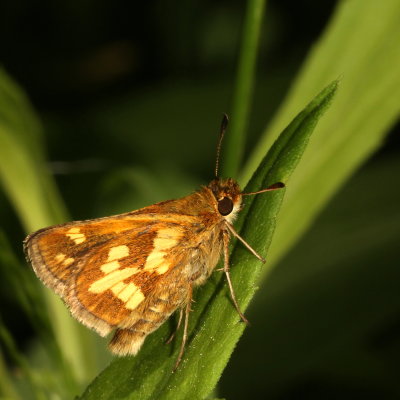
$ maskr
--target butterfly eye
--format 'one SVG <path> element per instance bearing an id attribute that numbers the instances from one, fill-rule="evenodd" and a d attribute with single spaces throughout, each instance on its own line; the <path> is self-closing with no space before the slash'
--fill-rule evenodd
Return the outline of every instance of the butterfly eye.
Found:
<path id="1" fill-rule="evenodd" d="M 231 213 L 233 209 L 233 202 L 230 198 L 226 197 L 222 198 L 224 199 L 218 201 L 218 210 L 221 215 L 225 216 Z"/>

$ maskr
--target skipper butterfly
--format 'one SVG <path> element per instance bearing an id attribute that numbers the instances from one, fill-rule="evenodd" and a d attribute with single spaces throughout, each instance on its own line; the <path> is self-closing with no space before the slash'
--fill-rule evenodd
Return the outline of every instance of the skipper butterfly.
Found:
<path id="1" fill-rule="evenodd" d="M 220 148 L 228 120 L 225 114 L 221 126 L 216 160 L 215 179 L 197 191 L 181 199 L 164 201 L 141 209 L 114 216 L 83 221 L 76 221 L 41 229 L 27 237 L 24 242 L 25 253 L 37 276 L 65 302 L 71 313 L 76 319 L 102 336 L 114 332 L 108 348 L 117 355 L 135 355 L 141 347 L 147 335 L 154 331 L 176 310 L 180 310 L 178 329 L 184 315 L 183 337 L 175 368 L 179 365 L 185 348 L 191 302 L 194 288 L 205 283 L 223 254 L 225 273 L 233 304 L 243 321 L 248 322 L 238 306 L 230 277 L 228 248 L 231 235 L 236 237 L 258 258 L 264 262 L 263 258 L 236 232 L 232 224 L 241 208 L 243 196 L 271 191 L 284 187 L 284 183 L 278 183 L 257 192 L 243 193 L 235 180 L 218 178 Z"/>

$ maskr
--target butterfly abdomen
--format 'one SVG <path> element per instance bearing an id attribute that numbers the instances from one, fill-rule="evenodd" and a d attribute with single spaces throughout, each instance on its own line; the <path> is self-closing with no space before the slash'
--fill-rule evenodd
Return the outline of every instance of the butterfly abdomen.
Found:
<path id="1" fill-rule="evenodd" d="M 109 347 L 112 352 L 119 355 L 135 355 L 140 349 L 147 335 L 156 330 L 161 324 L 165 322 L 168 318 L 176 309 L 184 306 L 188 299 L 188 289 L 184 287 L 176 287 L 171 290 L 164 290 L 151 300 L 140 305 L 137 310 L 134 310 L 130 318 L 123 322 L 117 330 L 109 344 Z"/>
<path id="2" fill-rule="evenodd" d="M 140 349 L 148 333 L 145 333 L 138 331 L 130 329 L 118 329 L 115 333 L 112 339 L 109 344 L 109 348 L 112 353 L 122 356 L 127 355 L 136 355 Z"/>

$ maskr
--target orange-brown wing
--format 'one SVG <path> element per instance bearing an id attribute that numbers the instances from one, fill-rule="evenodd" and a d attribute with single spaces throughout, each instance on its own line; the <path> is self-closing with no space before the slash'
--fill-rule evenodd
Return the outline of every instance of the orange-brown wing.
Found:
<path id="1" fill-rule="evenodd" d="M 121 216 L 111 217 L 85 221 L 78 221 L 46 228 L 40 230 L 28 236 L 24 242 L 24 247 L 26 255 L 38 277 L 49 287 L 63 298 L 69 282 L 78 269 L 82 267 L 88 254 L 103 246 L 107 246 L 107 242 L 121 236 L 135 228 L 139 223 L 123 218 L 122 214 Z M 141 240 L 142 247 L 146 245 L 146 241 Z"/>
<path id="2" fill-rule="evenodd" d="M 198 224 L 198 218 L 191 218 L 179 221 L 179 217 L 171 215 L 134 214 L 130 213 L 117 216 L 88 221 L 75 222 L 43 229 L 29 236 L 25 242 L 25 249 L 35 271 L 41 280 L 63 298 L 76 318 L 89 327 L 93 328 L 104 336 L 112 329 L 118 326 L 124 326 L 124 321 L 151 293 L 161 280 L 166 281 L 165 276 L 175 265 L 183 265 L 189 248 L 187 234 L 194 223 Z"/>
<path id="3" fill-rule="evenodd" d="M 176 282 L 171 282 L 166 276 L 177 266 L 183 267 L 191 252 L 185 244 L 187 240 L 185 230 L 178 224 L 155 224 L 149 229 L 135 229 L 127 233 L 122 237 L 110 240 L 107 245 L 88 255 L 85 261 L 85 267 L 80 269 L 76 275 L 68 293 L 67 300 L 73 314 L 87 325 L 95 329 L 103 336 L 115 327 L 128 326 L 133 323 L 132 312 L 144 303 L 149 304 L 149 300 L 154 300 L 155 294 L 161 292 L 160 284 L 171 295 Z M 99 323 L 98 318 L 108 325 L 106 331 Z M 181 267 L 182 275 L 179 280 L 188 281 Z M 179 294 L 184 297 L 184 291 Z"/>

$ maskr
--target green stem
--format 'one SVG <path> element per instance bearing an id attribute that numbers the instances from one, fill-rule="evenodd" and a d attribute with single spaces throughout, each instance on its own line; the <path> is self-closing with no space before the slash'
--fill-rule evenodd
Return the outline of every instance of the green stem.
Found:
<path id="1" fill-rule="evenodd" d="M 245 133 L 247 126 L 254 82 L 255 70 L 258 46 L 266 0 L 249 0 L 247 6 L 240 51 L 238 67 L 231 114 L 231 129 L 226 139 L 222 170 L 222 175 L 227 176 L 237 176 L 243 154 L 245 143 Z"/>

